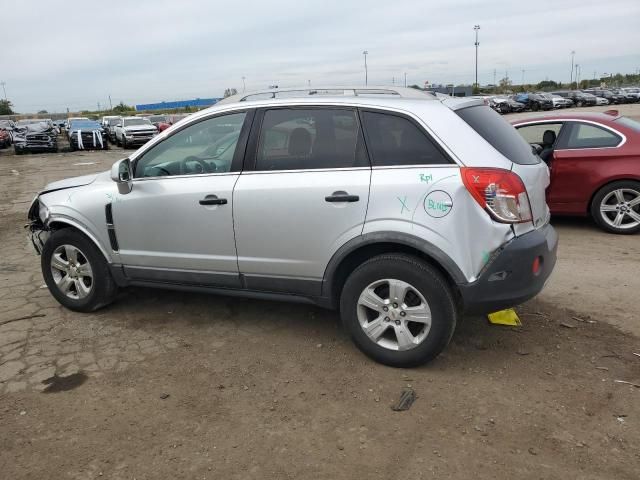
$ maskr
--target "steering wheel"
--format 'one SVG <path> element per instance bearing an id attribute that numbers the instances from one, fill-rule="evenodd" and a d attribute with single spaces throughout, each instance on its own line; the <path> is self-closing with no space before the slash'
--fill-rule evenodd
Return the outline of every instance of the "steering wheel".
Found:
<path id="1" fill-rule="evenodd" d="M 172 176 L 171 175 L 171 174 L 168 170 L 163 167 L 159 166 L 152 166 L 151 169 L 159 170 L 158 171 L 162 174 L 157 176 Z M 151 175 L 145 174 L 145 176 L 155 176 L 157 175 Z"/>
<path id="2" fill-rule="evenodd" d="M 205 161 L 195 156 L 188 156 L 182 160 L 180 166 L 181 174 L 196 173 L 196 174 L 203 173 L 210 173 L 209 167 Z M 198 163 L 201 171 L 197 171 L 191 172 L 188 166 L 188 162 L 194 162 Z"/>

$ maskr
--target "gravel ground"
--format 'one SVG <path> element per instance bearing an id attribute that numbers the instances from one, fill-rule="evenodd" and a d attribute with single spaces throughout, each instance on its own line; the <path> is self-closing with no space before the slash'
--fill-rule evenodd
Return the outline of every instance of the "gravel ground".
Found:
<path id="1" fill-rule="evenodd" d="M 640 388 L 615 380 L 640 384 L 640 331 L 635 301 L 639 287 L 639 237 L 605 235 L 584 219 L 553 219 L 561 237 L 557 269 L 543 294 L 518 309 L 524 326 L 516 328 L 490 326 L 483 318 L 465 318 L 447 351 L 432 364 L 412 370 L 394 369 L 375 364 L 361 355 L 340 328 L 337 313 L 307 306 L 144 289 L 125 290 L 114 305 L 88 316 L 60 308 L 43 286 L 39 265 L 22 228 L 29 202 L 45 182 L 106 169 L 123 154 L 116 148 L 109 151 L 18 156 L 0 151 L 0 340 L 0 477 L 9 479 L 168 478 L 410 478 L 637 479 L 640 466 Z M 390 407 L 409 384 L 419 396 L 408 412 L 393 412 Z"/>

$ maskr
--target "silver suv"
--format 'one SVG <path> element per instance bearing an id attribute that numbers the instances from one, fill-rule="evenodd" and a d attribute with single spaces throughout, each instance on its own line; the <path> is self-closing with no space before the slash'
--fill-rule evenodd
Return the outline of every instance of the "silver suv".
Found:
<path id="1" fill-rule="evenodd" d="M 28 213 L 31 238 L 41 258 L 43 276 L 53 296 L 65 307 L 87 313 L 112 302 L 119 287 L 134 286 L 187 289 L 250 297 L 308 302 L 339 310 L 345 326 L 359 348 L 377 361 L 394 366 L 413 366 L 434 358 L 447 346 L 461 314 L 493 312 L 525 301 L 540 292 L 556 261 L 557 234 L 550 225 L 544 190 L 549 182 L 549 170 L 514 129 L 480 100 L 440 98 L 409 89 L 383 87 L 265 92 L 231 98 L 191 116 L 168 129 L 107 172 L 52 183 L 36 197 Z"/>

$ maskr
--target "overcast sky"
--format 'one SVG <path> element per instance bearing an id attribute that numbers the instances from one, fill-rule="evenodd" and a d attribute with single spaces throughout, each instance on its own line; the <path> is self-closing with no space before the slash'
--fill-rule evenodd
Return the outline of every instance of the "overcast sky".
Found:
<path id="1" fill-rule="evenodd" d="M 269 85 L 339 85 L 364 83 L 363 50 L 368 50 L 369 84 L 403 83 L 406 71 L 408 84 L 441 83 L 474 83 L 474 24 L 480 24 L 479 83 L 492 83 L 507 73 L 514 83 L 521 83 L 524 68 L 526 82 L 537 82 L 546 78 L 568 82 L 571 70 L 571 50 L 576 50 L 575 62 L 581 65 L 581 79 L 606 72 L 632 73 L 640 67 L 640 0 L 612 0 L 595 6 L 581 0 L 540 0 L 525 7 L 521 2 L 453 0 L 430 1 L 325 0 L 321 2 L 245 0 L 223 2 L 176 0 L 100 1 L 0 0 L 0 81 L 6 81 L 6 95 L 20 112 L 92 109 L 107 105 L 110 94 L 114 105 L 122 100 L 128 104 L 222 96 L 225 87 L 243 88 L 242 76 L 246 77 L 246 90 L 265 88 Z"/>

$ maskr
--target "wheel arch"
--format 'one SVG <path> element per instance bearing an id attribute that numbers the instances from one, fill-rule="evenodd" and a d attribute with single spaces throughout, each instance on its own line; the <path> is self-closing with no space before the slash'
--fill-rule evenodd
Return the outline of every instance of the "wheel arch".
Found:
<path id="1" fill-rule="evenodd" d="M 104 257 L 108 264 L 112 263 L 111 257 L 103 247 L 96 237 L 87 228 L 75 221 L 68 219 L 53 218 L 47 223 L 47 227 L 51 230 L 59 230 L 65 228 L 72 228 L 84 235 L 95 245 Z"/>
<path id="2" fill-rule="evenodd" d="M 417 257 L 427 262 L 441 273 L 453 290 L 457 300 L 461 301 L 460 292 L 456 285 L 468 282 L 463 273 L 453 260 L 439 248 L 420 238 L 412 235 L 395 232 L 376 232 L 363 235 L 351 240 L 341 247 L 333 256 L 326 267 L 322 285 L 322 297 L 327 298 L 331 306 L 334 307 L 339 304 L 339 295 L 348 276 L 359 265 L 368 259 L 374 256 L 387 253 L 406 253 Z"/>

